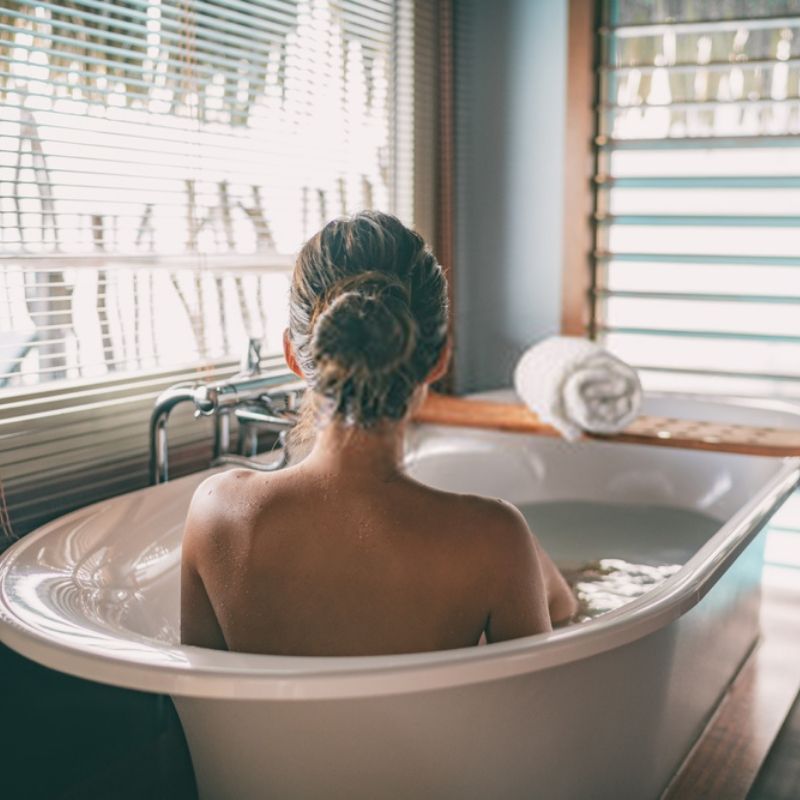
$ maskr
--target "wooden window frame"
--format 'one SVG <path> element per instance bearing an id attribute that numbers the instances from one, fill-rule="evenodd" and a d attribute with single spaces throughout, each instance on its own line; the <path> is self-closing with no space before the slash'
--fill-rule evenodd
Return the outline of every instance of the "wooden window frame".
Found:
<path id="1" fill-rule="evenodd" d="M 594 145 L 596 130 L 595 108 L 597 93 L 596 60 L 596 28 L 600 4 L 595 0 L 569 0 L 568 12 L 567 71 L 564 179 L 563 253 L 561 331 L 563 335 L 595 338 L 598 321 L 593 299 L 595 286 L 594 239 L 595 198 L 593 188 L 596 160 Z"/>

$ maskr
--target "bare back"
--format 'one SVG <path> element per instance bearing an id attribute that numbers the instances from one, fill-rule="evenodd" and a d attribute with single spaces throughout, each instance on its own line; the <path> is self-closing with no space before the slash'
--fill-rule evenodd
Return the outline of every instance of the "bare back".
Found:
<path id="1" fill-rule="evenodd" d="M 553 568 L 514 507 L 498 501 L 439 492 L 397 473 L 387 478 L 301 466 L 266 475 L 237 469 L 207 479 L 196 491 L 185 530 L 182 577 L 182 639 L 184 643 L 246 652 L 300 655 L 360 655 L 428 651 L 476 645 L 484 633 L 491 642 L 550 630 L 552 605 Z"/>

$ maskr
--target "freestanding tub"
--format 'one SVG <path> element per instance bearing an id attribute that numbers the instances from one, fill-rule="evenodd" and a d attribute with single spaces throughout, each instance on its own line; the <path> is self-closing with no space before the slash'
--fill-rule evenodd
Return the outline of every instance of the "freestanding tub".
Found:
<path id="1" fill-rule="evenodd" d="M 182 522 L 191 495 L 204 473 L 93 505 L 50 523 L 9 549 L 0 563 L 0 639 L 15 650 L 50 667 L 101 682 L 172 695 L 186 733 L 201 798 L 549 798 L 656 798 L 665 788 L 756 640 L 762 546 L 759 530 L 798 482 L 800 461 L 595 442 L 570 445 L 559 440 L 455 428 L 416 427 L 409 436 L 409 468 L 421 480 L 453 490 L 500 496 L 516 503 L 562 500 L 614 501 L 646 508 L 652 505 L 698 510 L 718 520 L 717 531 L 680 556 L 685 565 L 665 583 L 626 606 L 590 622 L 525 639 L 455 651 L 363 658 L 294 658 L 228 653 L 181 646 L 178 642 L 179 565 Z M 646 558 L 653 550 L 669 550 L 674 536 L 636 536 L 623 543 L 606 541 L 589 527 L 575 540 L 549 534 L 543 541 L 558 561 L 621 555 Z M 797 426 L 800 418 L 788 412 L 682 399 L 649 398 L 650 412 L 664 415 Z"/>

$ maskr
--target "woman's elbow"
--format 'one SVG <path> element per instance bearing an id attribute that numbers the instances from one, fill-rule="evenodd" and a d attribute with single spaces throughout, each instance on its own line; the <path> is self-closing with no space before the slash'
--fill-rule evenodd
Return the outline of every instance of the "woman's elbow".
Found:
<path id="1" fill-rule="evenodd" d="M 571 589 L 567 585 L 563 585 L 550 597 L 548 605 L 551 621 L 555 625 L 563 624 L 573 619 L 576 615 L 579 609 L 579 604 L 577 599 Z"/>

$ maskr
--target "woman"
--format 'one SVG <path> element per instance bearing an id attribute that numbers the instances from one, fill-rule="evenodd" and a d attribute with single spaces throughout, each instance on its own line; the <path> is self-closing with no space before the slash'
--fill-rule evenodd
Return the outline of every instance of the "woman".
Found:
<path id="1" fill-rule="evenodd" d="M 316 433 L 311 452 L 300 464 L 272 474 L 235 469 L 209 477 L 196 491 L 188 516 L 183 544 L 181 633 L 184 644 L 257 653 L 333 656 L 402 653 L 455 648 L 521 637 L 545 631 L 574 614 L 577 603 L 559 572 L 529 531 L 522 514 L 503 501 L 434 490 L 411 479 L 403 472 L 403 443 L 407 418 L 423 399 L 428 385 L 443 376 L 449 359 L 446 282 L 441 269 L 420 236 L 387 214 L 367 212 L 329 223 L 304 246 L 297 259 L 290 296 L 290 326 L 283 339 L 289 368 L 308 382 L 307 404 Z"/>

